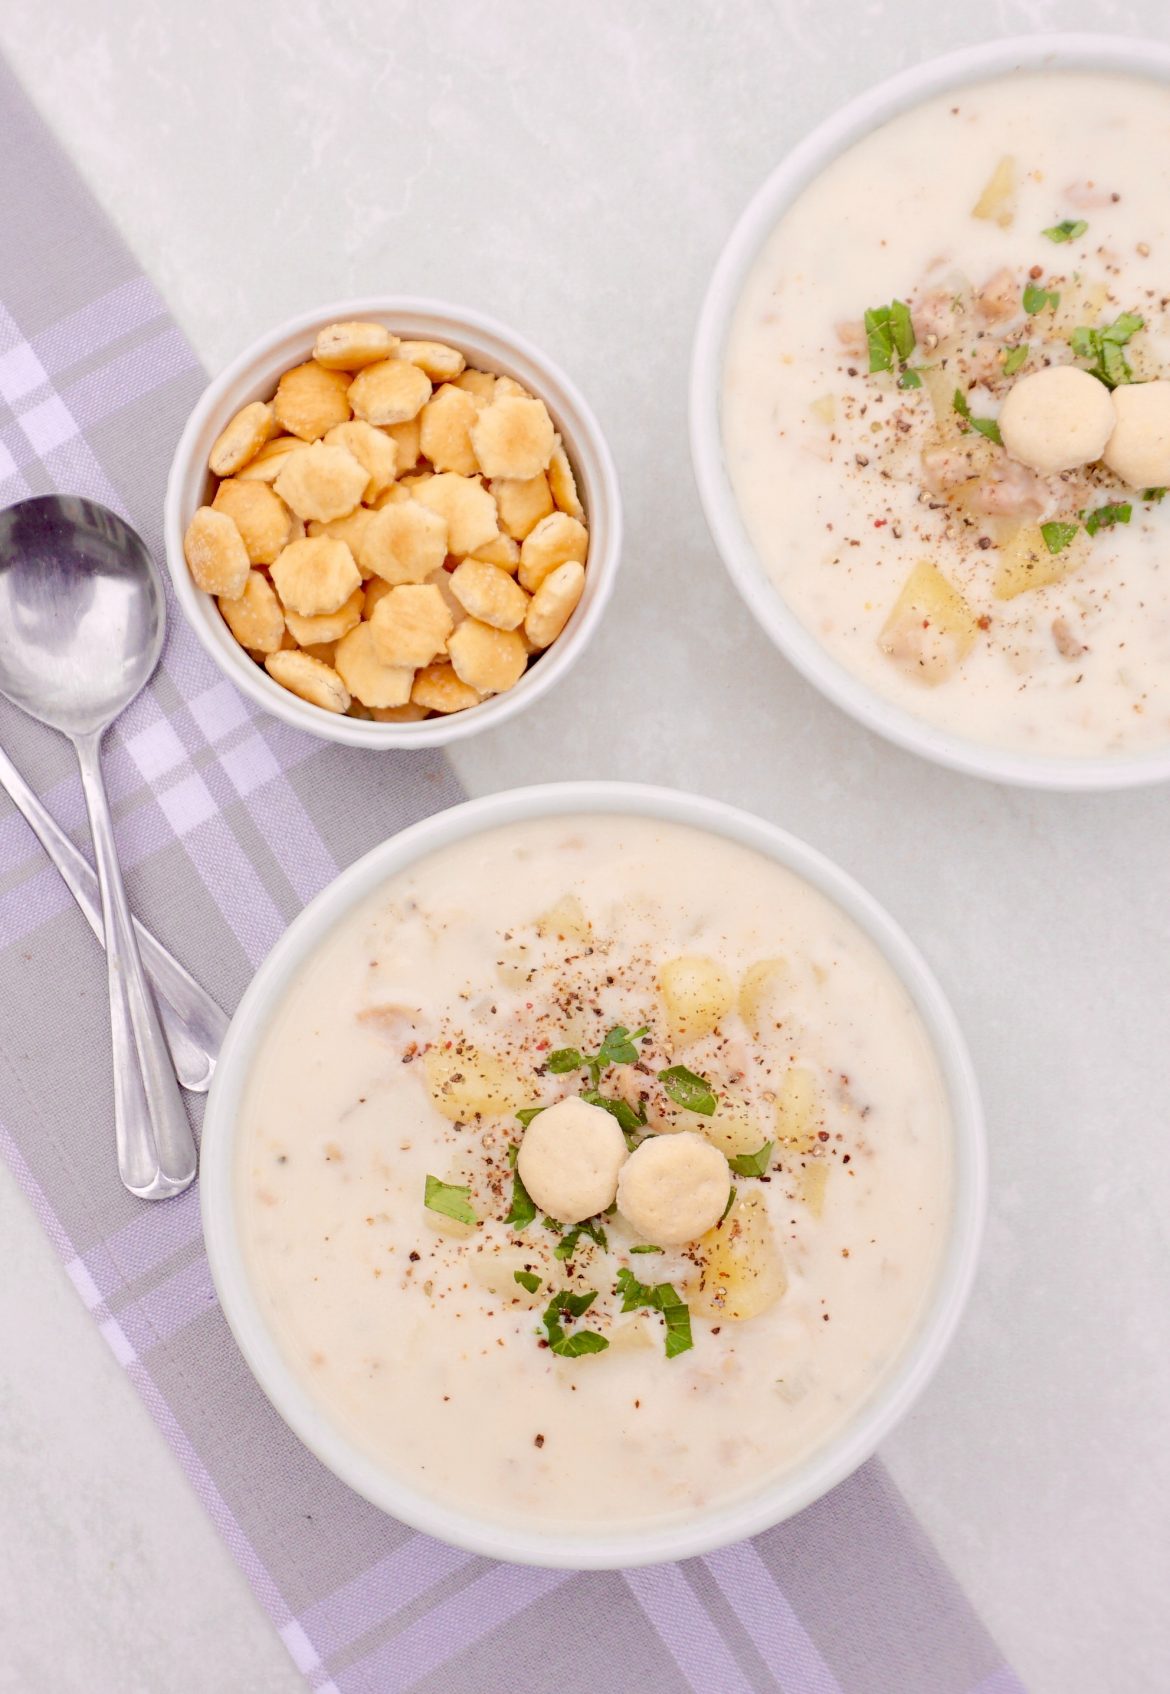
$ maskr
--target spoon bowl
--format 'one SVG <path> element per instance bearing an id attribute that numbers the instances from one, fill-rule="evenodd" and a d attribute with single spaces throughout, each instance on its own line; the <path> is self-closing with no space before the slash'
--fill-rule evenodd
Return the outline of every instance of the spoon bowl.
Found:
<path id="1" fill-rule="evenodd" d="M 157 666 L 165 631 L 165 607 L 160 577 L 142 539 L 119 516 L 96 502 L 73 496 L 45 496 L 24 501 L 0 512 L 0 689 L 15 705 L 69 736 L 92 734 L 105 727 L 137 696 Z"/>
<path id="2" fill-rule="evenodd" d="M 166 1049 L 157 1008 L 144 971 L 120 869 L 100 761 L 100 744 L 105 730 L 146 685 L 160 658 L 165 631 L 165 603 L 160 576 L 141 538 L 121 518 L 96 502 L 73 496 L 47 496 L 24 501 L 0 513 L 0 693 L 31 716 L 66 735 L 75 744 L 92 833 L 101 897 L 111 1015 L 116 1143 L 120 1176 L 128 1190 L 143 1198 L 162 1199 L 190 1185 L 196 1170 L 195 1145 Z"/>

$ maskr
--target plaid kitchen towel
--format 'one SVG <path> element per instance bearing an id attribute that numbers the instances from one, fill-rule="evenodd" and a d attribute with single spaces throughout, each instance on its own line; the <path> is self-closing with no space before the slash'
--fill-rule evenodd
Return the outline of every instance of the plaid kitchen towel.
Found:
<path id="1" fill-rule="evenodd" d="M 104 968 L 90 933 L 17 813 L 0 800 L 0 1148 L 51 1234 L 67 1273 L 144 1399 L 311 1688 L 353 1694 L 502 1694 L 503 1689 L 718 1694 L 1018 1694 L 1021 1687 L 876 1461 L 793 1521 L 756 1540 L 677 1566 L 589 1575 L 497 1565 L 431 1541 L 377 1512 L 333 1479 L 282 1425 L 248 1374 L 217 1306 L 202 1248 L 196 1191 L 164 1203 L 139 1204 L 120 1187 L 114 1162 Z M 228 1009 L 289 920 L 343 866 L 404 824 L 461 797 L 441 758 L 364 753 L 323 745 L 258 714 L 220 677 L 175 613 L 160 673 L 108 740 L 107 767 L 133 906 Z M 6 70 L 0 65 L 0 208 L 0 505 L 49 489 L 90 494 L 126 514 L 157 554 L 168 457 L 205 377 L 158 296 L 94 206 Z M 69 746 L 0 701 L 0 740 L 63 824 L 84 841 L 83 802 Z"/>

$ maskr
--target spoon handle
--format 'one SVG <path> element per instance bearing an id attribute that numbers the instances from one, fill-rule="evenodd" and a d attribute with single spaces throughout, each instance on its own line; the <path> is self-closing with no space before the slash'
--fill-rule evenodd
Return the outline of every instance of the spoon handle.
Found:
<path id="1" fill-rule="evenodd" d="M 137 919 L 133 920 L 143 963 L 161 998 L 158 1008 L 176 1076 L 183 1086 L 194 1093 L 208 1091 L 228 1022 L 223 1010 Z M 53 819 L 4 752 L 0 748 L 0 782 L 29 825 L 64 880 L 99 942 L 104 945 L 104 930 L 99 882 L 88 861 Z"/>
<path id="2" fill-rule="evenodd" d="M 74 737 L 89 816 L 103 907 L 113 1047 L 116 1143 L 120 1174 L 126 1187 L 140 1198 L 161 1199 L 182 1191 L 193 1181 L 197 1164 L 194 1140 L 167 1055 L 155 1003 L 141 961 L 120 868 L 100 762 L 100 732 Z"/>

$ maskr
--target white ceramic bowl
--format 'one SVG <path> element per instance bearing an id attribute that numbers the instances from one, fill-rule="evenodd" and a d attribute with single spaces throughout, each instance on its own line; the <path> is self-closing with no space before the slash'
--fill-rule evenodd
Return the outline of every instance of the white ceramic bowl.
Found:
<path id="1" fill-rule="evenodd" d="M 1170 82 L 1170 48 L 1143 40 L 1091 35 L 1042 35 L 980 44 L 916 66 L 867 91 L 824 122 L 793 149 L 756 193 L 731 233 L 709 285 L 697 327 L 690 382 L 690 430 L 695 475 L 711 534 L 735 585 L 755 617 L 785 657 L 819 690 L 866 726 L 911 751 L 957 770 L 1009 783 L 1052 789 L 1105 791 L 1170 779 L 1170 748 L 1129 758 L 1031 756 L 950 734 L 884 699 L 833 658 L 784 600 L 760 563 L 742 520 L 724 459 L 720 410 L 727 334 L 748 274 L 760 250 L 788 208 L 831 161 L 895 115 L 939 93 L 1015 71 L 1044 69 L 1119 72 Z"/>
<path id="2" fill-rule="evenodd" d="M 614 1568 L 684 1558 L 755 1534 L 799 1511 L 846 1477 L 869 1456 L 926 1385 L 955 1331 L 975 1269 L 985 1204 L 985 1149 L 977 1085 L 958 1027 L 939 986 L 907 936 L 865 891 L 817 852 L 770 824 L 717 802 L 643 785 L 576 782 L 517 790 L 466 803 L 407 828 L 346 870 L 302 912 L 266 959 L 232 1020 L 208 1102 L 202 1141 L 201 1204 L 207 1250 L 220 1302 L 247 1362 L 273 1405 L 297 1435 L 335 1474 L 372 1503 L 421 1530 L 474 1552 L 510 1561 L 576 1568 Z M 904 984 L 933 1044 L 949 1099 L 954 1128 L 953 1163 L 954 1203 L 949 1236 L 924 1314 L 901 1359 L 845 1429 L 791 1473 L 746 1500 L 695 1515 L 679 1524 L 638 1532 L 566 1536 L 503 1525 L 438 1504 L 374 1463 L 332 1425 L 287 1366 L 250 1287 L 237 1232 L 234 1176 L 237 1114 L 258 1045 L 292 977 L 354 906 L 403 867 L 456 841 L 499 826 L 583 812 L 647 817 L 702 828 L 760 852 L 796 873 L 836 903 L 873 942 Z"/>
<path id="3" fill-rule="evenodd" d="M 485 314 L 435 301 L 395 296 L 376 296 L 324 305 L 278 326 L 246 349 L 208 386 L 192 413 L 176 448 L 167 487 L 164 527 L 167 562 L 181 609 L 208 654 L 240 690 L 271 714 L 324 739 L 366 748 L 434 747 L 499 725 L 534 703 L 572 667 L 594 635 L 611 592 L 620 557 L 622 530 L 620 493 L 612 457 L 594 413 L 569 378 L 531 343 Z M 416 723 L 382 724 L 330 713 L 303 701 L 273 681 L 233 639 L 212 598 L 195 587 L 183 554 L 183 536 L 190 517 L 211 490 L 207 459 L 214 440 L 233 414 L 251 400 L 271 398 L 281 373 L 310 356 L 319 329 L 342 320 L 380 321 L 404 338 L 438 339 L 458 347 L 473 364 L 513 377 L 545 401 L 561 435 L 575 474 L 591 532 L 584 595 L 562 635 L 525 673 L 515 687 L 465 711 Z"/>

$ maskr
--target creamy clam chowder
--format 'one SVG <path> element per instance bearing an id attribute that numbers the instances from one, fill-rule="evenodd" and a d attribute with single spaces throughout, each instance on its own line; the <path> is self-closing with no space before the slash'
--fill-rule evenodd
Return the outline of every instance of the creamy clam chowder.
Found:
<path id="1" fill-rule="evenodd" d="M 577 816 L 500 828 L 437 852 L 395 876 L 345 918 L 294 978 L 261 1042 L 243 1102 L 237 1153 L 238 1220 L 252 1287 L 290 1369 L 337 1429 L 399 1480 L 472 1515 L 562 1533 L 657 1524 L 753 1492 L 809 1456 L 855 1414 L 899 1358 L 927 1303 L 951 1216 L 951 1124 L 933 1049 L 904 989 L 870 942 L 831 902 L 768 858 L 696 829 L 625 817 Z"/>
<path id="2" fill-rule="evenodd" d="M 1170 503 L 1163 504 L 1170 469 L 1170 89 L 1120 74 L 1022 73 L 941 95 L 892 119 L 830 164 L 790 207 L 758 255 L 734 317 L 726 360 L 722 418 L 727 467 L 753 546 L 786 602 L 839 663 L 896 705 L 956 735 L 1026 753 L 1068 756 L 1139 755 L 1170 743 Z"/>

